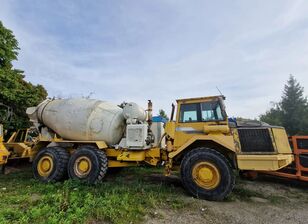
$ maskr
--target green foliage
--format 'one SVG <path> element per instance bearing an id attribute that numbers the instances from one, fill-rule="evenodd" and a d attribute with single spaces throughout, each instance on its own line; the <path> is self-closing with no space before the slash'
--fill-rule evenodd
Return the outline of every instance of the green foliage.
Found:
<path id="1" fill-rule="evenodd" d="M 115 175 L 111 175 L 102 183 L 95 186 L 91 186 L 69 180 L 61 183 L 45 184 L 32 179 L 32 174 L 30 169 L 24 169 L 18 172 L 0 176 L 0 223 L 96 223 L 134 223 L 142 221 L 144 217 L 157 208 L 172 209 L 181 209 L 188 206 L 181 196 L 185 195 L 181 186 L 177 186 L 159 179 L 151 179 L 150 175 L 157 172 L 162 173 L 161 169 L 137 167 L 138 168 L 127 168 Z"/>
<path id="2" fill-rule="evenodd" d="M 13 109 L 14 115 L 11 122 L 4 120 L 0 120 L 1 123 L 4 123 L 4 127 L 6 128 L 10 125 L 16 129 L 26 127 L 29 125 L 28 119 L 25 112 L 27 107 L 36 105 L 40 102 L 47 97 L 47 93 L 43 86 L 39 85 L 34 85 L 24 80 L 25 76 L 23 75 L 23 71 L 13 68 L 12 63 L 13 60 L 17 60 L 18 50 L 18 43 L 13 34 L 10 30 L 4 27 L 0 20 L 0 87 L 0 103 L 7 105 Z M 0 116 L 1 118 L 5 117 L 6 108 L 0 107 Z"/>
<path id="3" fill-rule="evenodd" d="M 272 108 L 264 114 L 260 116 L 260 120 L 273 125 L 277 125 L 285 127 L 289 135 L 308 134 L 308 104 L 307 97 L 304 96 L 304 88 L 300 84 L 294 77 L 295 76 L 290 75 L 290 77 L 286 85 L 285 85 L 281 101 L 278 103 L 274 103 Z"/>
<path id="4" fill-rule="evenodd" d="M 17 60 L 18 51 L 19 49 L 18 45 L 18 41 L 15 38 L 11 30 L 7 29 L 3 26 L 2 22 L 0 20 L 0 66 L 1 68 L 8 67 L 12 67 L 11 61 L 12 62 L 13 60 Z"/>
<path id="5" fill-rule="evenodd" d="M 160 116 L 166 119 L 167 120 L 169 120 L 169 118 L 165 111 L 162 109 L 160 109 L 159 112 L 159 116 Z"/>
<path id="6" fill-rule="evenodd" d="M 234 188 L 233 193 L 226 199 L 230 201 L 235 201 L 236 199 L 240 199 L 242 201 L 250 201 L 252 196 L 253 197 L 265 198 L 265 197 L 262 193 L 252 190 L 242 187 L 244 186 L 238 185 Z"/>
<path id="7" fill-rule="evenodd" d="M 282 123 L 283 117 L 283 113 L 281 109 L 280 110 L 280 105 L 277 103 L 272 103 L 272 108 L 264 114 L 260 116 L 260 120 L 269 124 L 280 126 L 283 126 L 283 121 Z"/>

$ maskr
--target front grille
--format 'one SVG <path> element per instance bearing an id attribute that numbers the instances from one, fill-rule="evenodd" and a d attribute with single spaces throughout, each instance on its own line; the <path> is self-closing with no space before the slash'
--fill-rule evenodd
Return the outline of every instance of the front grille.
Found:
<path id="1" fill-rule="evenodd" d="M 269 131 L 270 130 L 266 128 L 264 129 L 257 128 L 259 129 L 247 128 L 240 128 L 238 130 L 240 141 L 241 147 L 241 151 L 244 152 L 254 153 L 257 152 L 274 152 L 274 150 L 272 142 Z"/>

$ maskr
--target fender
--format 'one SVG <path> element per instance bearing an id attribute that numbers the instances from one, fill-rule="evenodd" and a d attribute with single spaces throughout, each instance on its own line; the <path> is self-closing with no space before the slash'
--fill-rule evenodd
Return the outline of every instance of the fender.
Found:
<path id="1" fill-rule="evenodd" d="M 169 153 L 169 158 L 171 158 L 171 159 L 178 155 L 188 147 L 196 141 L 211 141 L 215 142 L 220 145 L 230 150 L 231 151 L 235 152 L 235 149 L 233 136 L 228 136 L 221 134 L 210 134 L 208 135 L 195 135 L 184 144 L 175 151 Z"/>

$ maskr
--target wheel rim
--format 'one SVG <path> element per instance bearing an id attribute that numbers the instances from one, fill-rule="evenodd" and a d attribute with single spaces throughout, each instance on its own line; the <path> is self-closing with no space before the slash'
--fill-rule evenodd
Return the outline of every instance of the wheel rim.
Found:
<path id="1" fill-rule="evenodd" d="M 209 162 L 202 162 L 198 163 L 193 167 L 192 174 L 194 180 L 197 185 L 205 189 L 210 190 L 214 189 L 215 188 L 219 185 L 221 178 L 220 172 L 219 171 L 215 165 Z"/>
<path id="2" fill-rule="evenodd" d="M 91 160 L 87 157 L 86 156 L 82 156 L 78 158 L 77 158 L 74 164 L 74 171 L 76 175 L 80 178 L 84 178 L 85 177 L 90 173 L 92 166 Z"/>
<path id="3" fill-rule="evenodd" d="M 54 165 L 53 158 L 49 155 L 44 155 L 39 161 L 37 167 L 38 172 L 40 176 L 46 177 L 52 172 Z"/>

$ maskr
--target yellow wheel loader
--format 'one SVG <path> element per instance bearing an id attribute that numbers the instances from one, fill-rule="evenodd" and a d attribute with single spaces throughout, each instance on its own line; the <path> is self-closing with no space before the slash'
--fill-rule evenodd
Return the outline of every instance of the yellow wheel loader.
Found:
<path id="1" fill-rule="evenodd" d="M 152 122 L 152 104 L 150 100 L 146 111 L 133 102 L 117 105 L 104 101 L 88 99 L 62 99 L 46 100 L 36 107 L 27 108 L 27 113 L 31 121 L 39 133 L 38 137 L 27 154 L 33 162 L 32 166 L 35 178 L 44 182 L 59 181 L 67 177 L 89 183 L 99 183 L 110 169 L 120 167 L 137 166 L 143 164 L 155 166 L 164 165 L 167 175 L 174 170 L 180 170 L 182 183 L 187 192 L 195 197 L 210 200 L 222 200 L 232 191 L 235 181 L 234 170 L 277 170 L 290 164 L 293 159 L 285 130 L 281 127 L 277 127 L 261 124 L 240 125 L 233 122 L 229 122 L 224 105 L 224 96 L 207 97 L 184 99 L 177 100 L 176 116 L 174 121 L 175 106 L 173 106 L 171 118 L 166 124 L 159 122 Z"/>
<path id="2" fill-rule="evenodd" d="M 10 154 L 6 147 L 5 146 L 3 142 L 3 138 L 4 134 L 3 129 L 3 127 L 0 123 L 0 168 L 2 173 L 4 173 L 4 168 L 7 162 L 8 158 Z"/>
<path id="3" fill-rule="evenodd" d="M 7 141 L 3 141 L 4 137 L 3 127 L 4 126 L 0 125 L 0 164 L 3 174 L 5 170 L 5 166 L 10 159 L 10 161 L 22 159 L 27 159 L 31 162 L 37 152 L 37 146 L 36 142 L 38 135 L 36 128 L 20 129 L 12 133 Z"/>

